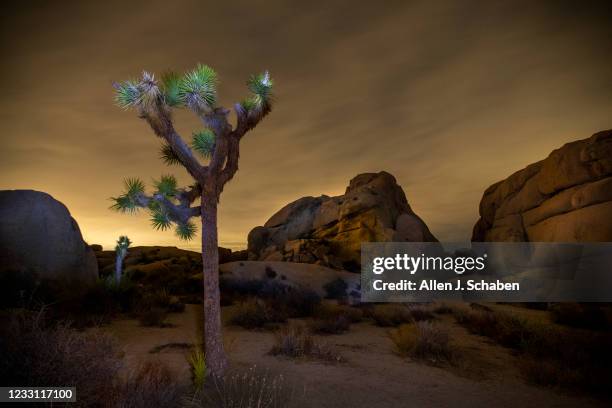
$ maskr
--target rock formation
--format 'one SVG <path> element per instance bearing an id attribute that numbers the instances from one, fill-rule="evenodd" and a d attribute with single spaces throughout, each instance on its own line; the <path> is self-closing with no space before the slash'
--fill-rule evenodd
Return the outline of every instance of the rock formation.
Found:
<path id="1" fill-rule="evenodd" d="M 30 190 L 0 190 L 0 274 L 27 274 L 37 280 L 70 281 L 77 281 L 85 283 L 93 283 L 97 279 L 98 273 L 96 258 L 92 249 L 84 242 L 78 225 L 64 205 L 46 193 Z"/>
<path id="2" fill-rule="evenodd" d="M 530 165 L 507 178 L 491 186 L 486 190 L 480 203 L 480 217 L 473 230 L 472 241 L 530 241 L 585 242 L 612 241 L 612 129 L 594 134 L 589 138 L 569 143 L 554 151 L 545 159 Z"/>
<path id="3" fill-rule="evenodd" d="M 275 214 L 262 226 L 254 228 L 248 235 L 248 252 L 250 260 L 283 261 L 306 263 L 315 263 L 334 268 L 358 271 L 360 263 L 360 247 L 362 242 L 381 241 L 437 241 L 425 224 L 411 209 L 403 191 L 392 175 L 386 172 L 360 174 L 351 180 L 344 195 L 333 197 L 324 196 L 316 197 L 303 197 L 285 206 Z"/>

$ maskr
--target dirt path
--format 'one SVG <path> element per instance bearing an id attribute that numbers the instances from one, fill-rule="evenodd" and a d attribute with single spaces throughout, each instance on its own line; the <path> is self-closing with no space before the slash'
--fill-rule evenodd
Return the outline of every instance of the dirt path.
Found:
<path id="1" fill-rule="evenodd" d="M 442 318 L 451 327 L 453 339 L 461 357 L 456 367 L 439 368 L 401 358 L 395 354 L 386 330 L 367 323 L 354 324 L 348 334 L 323 337 L 325 341 L 339 350 L 348 362 L 334 365 L 312 361 L 298 361 L 267 355 L 273 343 L 273 334 L 265 331 L 248 331 L 234 327 L 227 327 L 225 331 L 226 345 L 233 367 L 258 367 L 284 376 L 294 387 L 297 393 L 304 393 L 307 406 L 318 407 L 509 407 L 575 407 L 602 406 L 606 405 L 591 399 L 558 394 L 552 390 L 525 385 L 513 364 L 515 359 L 509 351 L 483 338 L 469 334 L 447 317 Z M 169 320 L 174 327 L 162 328 L 144 328 L 133 320 L 118 320 L 106 328 L 118 338 L 124 349 L 126 366 L 130 368 L 147 359 L 159 359 L 165 362 L 182 381 L 189 381 L 189 372 L 185 357 L 187 349 L 178 347 L 168 347 L 156 353 L 149 352 L 156 347 L 173 343 L 194 343 L 197 336 L 196 321 L 198 306 L 188 305 L 185 313 L 172 315 Z"/>

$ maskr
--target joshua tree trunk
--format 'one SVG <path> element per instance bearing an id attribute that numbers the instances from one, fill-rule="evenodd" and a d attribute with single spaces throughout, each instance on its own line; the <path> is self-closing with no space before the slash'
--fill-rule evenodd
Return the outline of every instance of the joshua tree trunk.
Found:
<path id="1" fill-rule="evenodd" d="M 204 331 L 206 362 L 212 376 L 219 377 L 223 374 L 228 364 L 224 349 L 222 333 L 220 306 L 218 242 L 217 229 L 217 194 L 209 195 L 203 191 L 201 199 L 202 243 L 202 251 L 204 298 Z"/>
<path id="2" fill-rule="evenodd" d="M 115 280 L 117 284 L 119 284 L 121 280 L 122 273 L 123 255 L 120 251 L 118 251 L 116 257 L 115 279 Z"/>

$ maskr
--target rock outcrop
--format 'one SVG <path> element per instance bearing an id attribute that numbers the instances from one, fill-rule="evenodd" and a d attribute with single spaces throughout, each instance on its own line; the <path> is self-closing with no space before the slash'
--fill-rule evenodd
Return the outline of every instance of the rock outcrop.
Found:
<path id="1" fill-rule="evenodd" d="M 0 190 L 0 274 L 25 274 L 37 280 L 68 281 L 86 283 L 93 283 L 97 279 L 98 269 L 94 252 L 84 241 L 78 225 L 64 205 L 46 193 L 30 190 Z"/>
<path id="2" fill-rule="evenodd" d="M 569 143 L 551 153 L 546 159 L 530 165 L 507 178 L 491 186 L 486 190 L 480 203 L 480 217 L 473 230 L 472 241 L 590 242 L 612 241 L 612 129 L 594 134 L 589 138 Z"/>
<path id="3" fill-rule="evenodd" d="M 124 263 L 128 274 L 134 269 L 153 271 L 163 273 L 168 267 L 179 265 L 185 270 L 185 273 L 202 273 L 202 254 L 198 252 L 180 249 L 176 247 L 160 246 L 136 246 L 129 248 Z M 115 267 L 115 250 L 109 250 L 104 251 L 100 245 L 91 245 L 95 252 L 101 277 L 113 274 Z M 247 260 L 246 251 L 242 250 L 238 251 L 233 251 L 230 249 L 219 247 L 219 264 L 231 262 Z"/>
<path id="4" fill-rule="evenodd" d="M 344 195 L 333 197 L 326 196 L 301 198 L 289 204 L 277 212 L 262 226 L 254 228 L 248 235 L 248 254 L 250 260 L 285 261 L 303 263 L 314 263 L 338 269 L 358 271 L 360 263 L 360 247 L 362 242 L 383 241 L 437 241 L 426 225 L 411 209 L 403 191 L 392 175 L 386 172 L 360 174 L 351 180 Z"/>
<path id="5" fill-rule="evenodd" d="M 225 282 L 244 282 L 257 280 L 274 282 L 298 288 L 312 290 L 323 298 L 328 295 L 326 284 L 341 279 L 346 285 L 347 300 L 351 303 L 359 303 L 361 294 L 360 287 L 360 275 L 341 270 L 337 270 L 318 265 L 301 263 L 244 261 L 245 262 L 232 262 L 220 265 L 221 280 Z"/>

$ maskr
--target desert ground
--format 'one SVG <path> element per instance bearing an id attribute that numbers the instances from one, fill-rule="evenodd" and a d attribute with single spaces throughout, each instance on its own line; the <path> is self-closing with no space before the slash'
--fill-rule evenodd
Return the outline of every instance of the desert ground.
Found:
<path id="1" fill-rule="evenodd" d="M 435 366 L 398 355 L 388 335 L 389 328 L 378 327 L 367 321 L 351 325 L 350 331 L 344 334 L 319 336 L 317 338 L 337 350 L 345 361 L 331 363 L 308 359 L 293 359 L 268 354 L 274 342 L 274 332 L 269 330 L 248 330 L 227 324 L 224 334 L 225 343 L 233 368 L 246 369 L 252 367 L 277 375 L 283 376 L 302 406 L 317 407 L 398 407 L 411 406 L 426 407 L 449 406 L 550 407 L 605 406 L 604 401 L 526 384 L 517 367 L 517 358 L 510 349 L 498 345 L 488 338 L 471 334 L 448 315 L 440 315 L 435 318 L 449 327 L 452 337 L 452 345 L 458 352 L 458 361 L 451 365 Z M 190 373 L 187 359 L 189 348 L 199 336 L 198 321 L 201 315 L 201 305 L 188 305 L 183 313 L 169 315 L 167 327 L 144 327 L 136 320 L 126 318 L 115 320 L 101 329 L 116 337 L 124 354 L 125 370 L 131 370 L 146 361 L 160 361 L 166 364 L 181 382 L 190 383 Z M 519 310 L 533 318 L 544 318 L 544 312 L 517 308 L 510 306 L 495 306 Z M 233 306 L 223 308 L 224 318 L 232 313 Z"/>

